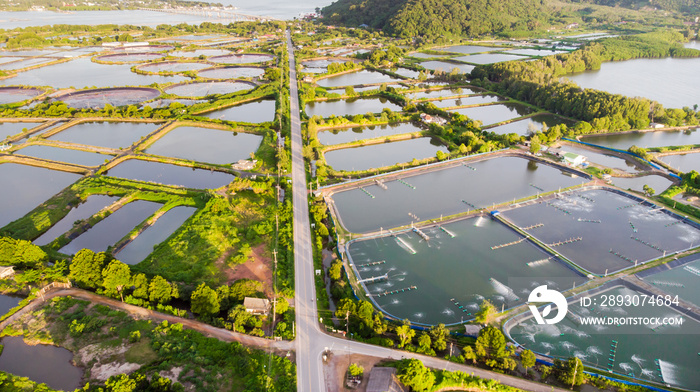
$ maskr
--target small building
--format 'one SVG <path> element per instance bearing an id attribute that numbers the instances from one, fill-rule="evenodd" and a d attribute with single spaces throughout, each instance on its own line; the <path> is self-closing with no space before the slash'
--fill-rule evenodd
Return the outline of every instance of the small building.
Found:
<path id="1" fill-rule="evenodd" d="M 268 299 L 262 298 L 245 297 L 243 304 L 247 312 L 256 315 L 265 315 L 269 314 L 270 308 L 270 302 Z"/>
<path id="2" fill-rule="evenodd" d="M 0 279 L 5 279 L 10 277 L 14 275 L 15 271 L 13 266 L 0 266 Z"/>
<path id="3" fill-rule="evenodd" d="M 368 392 L 404 392 L 405 390 L 396 377 L 396 368 L 380 367 L 375 367 L 371 370 L 366 390 Z"/>
<path id="4" fill-rule="evenodd" d="M 581 155 L 580 155 L 573 153 L 567 152 L 562 155 L 562 161 L 566 164 L 572 166 L 578 166 L 582 164 L 586 159 L 586 157 Z"/>
<path id="5" fill-rule="evenodd" d="M 652 122 L 649 127 L 652 129 L 660 129 L 665 128 L 665 124 L 661 123 Z"/>

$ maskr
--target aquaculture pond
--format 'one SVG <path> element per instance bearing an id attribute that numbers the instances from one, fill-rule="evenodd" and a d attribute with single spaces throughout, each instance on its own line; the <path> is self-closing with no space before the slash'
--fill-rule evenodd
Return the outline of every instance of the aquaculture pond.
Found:
<path id="1" fill-rule="evenodd" d="M 189 167 L 137 159 L 129 159 L 118 164 L 105 174 L 114 177 L 123 178 L 140 181 L 169 185 L 180 186 L 188 188 L 207 189 L 213 189 L 221 187 L 233 181 L 235 177 L 231 174 L 217 171 L 201 169 L 197 169 Z"/>
<path id="2" fill-rule="evenodd" d="M 38 57 L 36 58 L 32 58 L 24 59 L 19 61 L 2 64 L 0 64 L 0 70 L 4 70 L 8 71 L 12 70 L 16 70 L 29 67 L 56 61 L 56 58 L 42 58 Z"/>
<path id="3" fill-rule="evenodd" d="M 634 145 L 644 148 L 652 147 L 675 146 L 693 145 L 700 144 L 700 132 L 697 128 L 688 130 L 666 131 L 634 132 L 606 135 L 596 135 L 583 137 L 581 140 L 585 142 L 603 146 L 625 150 Z"/>
<path id="4" fill-rule="evenodd" d="M 406 98 L 411 100 L 432 99 L 446 97 L 451 97 L 463 95 L 479 94 L 481 90 L 463 87 L 462 88 L 434 90 L 430 90 L 417 92 L 408 92 L 404 94 Z"/>
<path id="5" fill-rule="evenodd" d="M 144 86 L 156 83 L 177 83 L 189 79 L 182 76 L 143 75 L 132 72 L 130 64 L 108 65 L 94 63 L 88 58 L 78 58 L 67 62 L 39 68 L 20 73 L 16 76 L 0 80 L 0 85 L 50 86 L 60 89 L 74 87 L 78 89 L 89 87 L 134 86 Z"/>
<path id="6" fill-rule="evenodd" d="M 526 115 L 532 112 L 532 109 L 523 105 L 515 103 L 508 103 L 502 104 L 466 108 L 450 110 L 450 111 L 468 116 L 470 119 L 481 121 L 483 125 L 493 124 L 509 120 Z"/>
<path id="7" fill-rule="evenodd" d="M 73 228 L 75 222 L 89 218 L 106 207 L 117 201 L 119 198 L 114 196 L 100 195 L 91 195 L 84 202 L 70 210 L 66 216 L 57 222 L 48 230 L 32 242 L 35 244 L 41 246 L 48 244 L 54 240 L 59 236 Z"/>
<path id="8" fill-rule="evenodd" d="M 111 214 L 80 235 L 75 238 L 68 244 L 58 251 L 62 253 L 72 255 L 84 248 L 90 249 L 95 252 L 100 252 L 105 251 L 125 236 L 140 223 L 149 217 L 159 209 L 162 205 L 157 203 L 141 200 L 137 200 L 127 204 Z"/>
<path id="9" fill-rule="evenodd" d="M 477 95 L 468 97 L 454 98 L 450 98 L 438 100 L 430 101 L 431 103 L 440 108 L 456 107 L 461 106 L 477 105 L 497 102 L 505 99 L 497 95 L 486 94 L 484 95 Z"/>
<path id="10" fill-rule="evenodd" d="M 700 373 L 696 370 L 700 363 L 697 343 L 700 336 L 700 323 L 689 317 L 683 316 L 684 323 L 677 325 L 660 325 L 656 324 L 638 325 L 583 325 L 575 321 L 577 316 L 592 317 L 680 317 L 679 313 L 670 308 L 662 306 L 602 306 L 603 300 L 602 295 L 638 296 L 644 293 L 626 287 L 616 286 L 607 291 L 590 295 L 596 304 L 583 308 L 577 300 L 568 304 L 569 313 L 576 316 L 567 318 L 554 325 L 538 325 L 531 317 L 512 325 L 510 335 L 518 343 L 535 352 L 565 359 L 572 356 L 580 358 L 586 365 L 614 372 L 621 375 L 693 390 L 700 388 Z"/>
<path id="11" fill-rule="evenodd" d="M 265 54 L 227 54 L 227 55 L 212 57 L 207 60 L 215 63 L 224 64 L 237 64 L 256 63 L 260 63 L 270 61 L 274 59 L 274 56 Z"/>
<path id="12" fill-rule="evenodd" d="M 148 88 L 125 88 L 109 88 L 72 92 L 55 98 L 56 101 L 61 101 L 74 108 L 84 109 L 87 108 L 102 108 L 109 104 L 115 107 L 130 105 L 134 105 L 157 97 L 161 94 L 159 90 Z"/>
<path id="13" fill-rule="evenodd" d="M 420 76 L 420 72 L 405 68 L 391 68 L 390 71 L 399 75 L 405 78 L 412 79 L 418 78 Z"/>
<path id="14" fill-rule="evenodd" d="M 2 87 L 0 90 L 0 104 L 6 104 L 24 101 L 33 98 L 42 94 L 44 90 L 30 88 L 10 87 Z"/>
<path id="15" fill-rule="evenodd" d="M 37 167 L 13 163 L 2 163 L 0 167 L 0 182 L 3 186 L 3 192 L 0 192 L 0 228 L 23 216 L 67 186 L 78 180 L 81 176 L 77 174 L 58 171 Z"/>
<path id="16" fill-rule="evenodd" d="M 14 152 L 13 155 L 23 155 L 38 158 L 62 162 L 91 167 L 100 165 L 113 158 L 113 156 L 90 152 L 43 145 L 30 145 Z"/>
<path id="17" fill-rule="evenodd" d="M 374 197 L 370 197 L 362 189 L 354 188 L 333 194 L 332 199 L 339 214 L 340 222 L 348 231 L 359 233 L 407 225 L 414 221 L 421 221 L 438 218 L 480 208 L 490 207 L 495 203 L 501 203 L 580 184 L 589 180 L 582 178 L 576 178 L 562 172 L 557 168 L 518 157 L 495 157 L 495 158 L 459 163 L 427 172 L 416 172 L 399 176 L 400 181 L 393 178 L 382 180 L 387 189 L 375 184 L 362 187 Z M 417 219 L 407 214 L 416 215 Z"/>
<path id="18" fill-rule="evenodd" d="M 664 212 L 657 206 L 649 203 L 641 204 L 639 200 L 620 193 L 601 189 L 595 190 L 577 191 L 502 212 L 503 217 L 549 246 L 578 265 L 596 275 L 603 275 L 614 272 L 696 246 L 700 243 L 700 229 L 689 224 L 681 217 Z"/>
<path id="19" fill-rule="evenodd" d="M 274 120 L 275 116 L 276 102 L 273 100 L 261 100 L 252 102 L 244 103 L 239 105 L 204 113 L 197 115 L 206 117 L 230 121 L 253 123 L 260 123 Z"/>
<path id="20" fill-rule="evenodd" d="M 666 155 L 659 158 L 662 161 L 666 163 L 672 167 L 680 170 L 685 173 L 689 172 L 693 170 L 700 172 L 700 154 L 693 152 L 691 153 L 678 154 L 670 155 Z"/>
<path id="21" fill-rule="evenodd" d="M 115 149 L 128 147 L 135 142 L 159 128 L 159 124 L 147 123 L 119 122 L 90 122 L 76 124 L 49 137 L 47 139 L 65 142 L 97 146 L 111 148 Z"/>
<path id="22" fill-rule="evenodd" d="M 432 60 L 434 61 L 427 61 L 419 63 L 419 65 L 427 69 L 435 71 L 441 71 L 449 73 L 456 68 L 462 73 L 466 74 L 471 72 L 475 67 L 474 65 L 454 62 L 442 61 Z"/>
<path id="23" fill-rule="evenodd" d="M 479 65 L 482 64 L 488 64 L 508 61 L 525 59 L 525 57 L 521 56 L 498 53 L 490 54 L 477 54 L 465 56 L 457 57 L 453 59 L 456 60 Z"/>
<path id="24" fill-rule="evenodd" d="M 166 55 L 159 53 L 146 52 L 140 53 L 132 53 L 126 52 L 125 53 L 102 55 L 97 57 L 97 60 L 107 62 L 122 62 L 126 63 L 135 62 L 140 62 L 156 60 L 163 58 Z"/>
<path id="25" fill-rule="evenodd" d="M 570 52 L 566 50 L 539 49 L 523 48 L 521 49 L 514 49 L 505 51 L 506 54 L 511 54 L 527 56 L 547 56 L 565 53 Z"/>
<path id="26" fill-rule="evenodd" d="M 114 254 L 117 259 L 127 264 L 133 265 L 142 261 L 154 250 L 154 246 L 164 241 L 180 227 L 196 210 L 196 208 L 183 206 L 178 206 L 169 210 L 163 215 L 153 224 L 147 228 L 133 240 Z"/>
<path id="27" fill-rule="evenodd" d="M 432 50 L 441 52 L 458 53 L 467 54 L 484 52 L 488 52 L 493 51 L 500 50 L 503 48 L 497 47 L 493 47 L 470 45 L 459 45 L 455 46 L 451 46 L 440 48 L 436 48 Z"/>
<path id="28" fill-rule="evenodd" d="M 632 156 L 626 156 L 623 158 L 612 153 L 608 153 L 603 150 L 585 147 L 581 145 L 567 143 L 561 146 L 561 150 L 564 152 L 569 152 L 584 156 L 586 157 L 588 162 L 596 164 L 613 169 L 617 169 L 631 173 L 635 173 L 642 170 L 646 167 L 633 159 Z"/>
<path id="29" fill-rule="evenodd" d="M 549 128 L 556 125 L 563 124 L 568 126 L 572 125 L 572 121 L 550 114 L 539 114 L 529 118 L 500 125 L 486 129 L 486 131 L 495 133 L 500 135 L 514 133 L 523 136 L 529 135 L 531 131 L 537 132 L 542 130 L 545 125 Z"/>
<path id="30" fill-rule="evenodd" d="M 659 266 L 642 272 L 636 275 L 644 280 L 659 289 L 674 295 L 678 295 L 682 299 L 700 307 L 700 285 L 697 283 L 700 278 L 700 257 L 695 254 Z"/>
<path id="31" fill-rule="evenodd" d="M 401 80 L 379 72 L 366 70 L 362 70 L 360 71 L 352 72 L 339 75 L 333 76 L 319 80 L 317 84 L 322 87 L 333 87 L 353 85 L 389 83 Z"/>
<path id="32" fill-rule="evenodd" d="M 227 94 L 239 91 L 249 90 L 255 87 L 253 84 L 239 81 L 235 82 L 223 81 L 213 81 L 209 82 L 201 82 L 173 85 L 164 89 L 165 93 L 186 97 L 203 97 L 214 94 Z"/>
<path id="33" fill-rule="evenodd" d="M 592 88 L 632 97 L 640 96 L 657 101 L 667 108 L 682 108 L 686 106 L 691 107 L 696 104 L 700 104 L 698 97 L 696 86 L 700 85 L 700 74 L 696 71 L 700 66 L 700 58 L 666 58 L 664 59 L 638 59 L 623 61 L 603 62 L 599 70 L 567 76 L 572 81 L 585 88 Z"/>
<path id="34" fill-rule="evenodd" d="M 0 294 L 0 316 L 4 315 L 11 309 L 18 305 L 22 298 L 8 295 L 4 295 Z"/>
<path id="35" fill-rule="evenodd" d="M 309 102 L 306 106 L 305 111 L 308 116 L 312 117 L 317 115 L 325 118 L 334 115 L 339 116 L 372 113 L 380 113 L 384 108 L 388 108 L 393 111 L 401 111 L 402 107 L 392 102 L 385 98 L 360 98 L 356 99 L 329 101 Z"/>
<path id="36" fill-rule="evenodd" d="M 564 289 L 583 282 L 585 278 L 558 260 L 554 259 L 512 230 L 488 217 L 474 217 L 434 227 L 426 228 L 420 230 L 427 240 L 417 233 L 411 231 L 353 242 L 348 245 L 348 252 L 354 270 L 359 272 L 360 280 L 386 275 L 386 279 L 364 283 L 371 300 L 385 312 L 399 319 L 407 319 L 416 324 L 451 324 L 473 319 L 483 299 L 491 300 L 499 309 L 503 306 L 507 308 L 525 302 L 530 289 L 551 280 L 558 282 L 557 288 Z M 501 244 L 517 242 L 513 245 L 497 248 Z"/>
<path id="37" fill-rule="evenodd" d="M 340 144 L 364 139 L 368 139 L 381 137 L 398 134 L 419 132 L 423 130 L 413 123 L 399 123 L 384 125 L 366 126 L 360 127 L 331 129 L 318 132 L 317 137 L 322 144 L 327 145 Z"/>
<path id="38" fill-rule="evenodd" d="M 30 345 L 24 342 L 23 337 L 7 336 L 0 339 L 3 349 L 0 355 L 0 370 L 27 378 L 38 383 L 44 383 L 51 388 L 70 391 L 77 389 L 80 385 L 83 374 L 82 370 L 72 364 L 73 354 L 65 348 L 42 344 Z"/>
<path id="39" fill-rule="evenodd" d="M 259 135 L 215 129 L 195 127 L 179 127 L 170 131 L 145 150 L 146 153 L 217 164 L 227 164 L 250 158 L 250 154 L 256 152 L 263 138 Z"/>
<path id="40" fill-rule="evenodd" d="M 1 141 L 8 137 L 24 132 L 25 130 L 29 130 L 43 124 L 39 122 L 0 122 L 0 141 Z"/>
<path id="41" fill-rule="evenodd" d="M 198 72 L 199 77 L 213 79 L 224 79 L 247 78 L 252 78 L 261 76 L 264 72 L 264 68 L 248 67 L 220 67 L 218 68 L 210 68 L 204 69 Z"/>
<path id="42" fill-rule="evenodd" d="M 640 192 L 643 192 L 644 186 L 647 185 L 654 189 L 656 194 L 660 194 L 666 189 L 673 184 L 673 181 L 663 176 L 652 174 L 638 177 L 612 177 L 611 180 L 613 184 L 623 189 L 629 189 Z"/>
<path id="43" fill-rule="evenodd" d="M 338 171 L 360 171 L 394 165 L 398 163 L 410 162 L 414 159 L 421 159 L 434 157 L 438 151 L 448 152 L 447 148 L 438 141 L 440 140 L 424 137 L 414 139 L 356 147 L 334 150 L 324 153 L 325 159 L 329 166 Z"/>
<path id="44" fill-rule="evenodd" d="M 154 63 L 141 65 L 136 68 L 142 71 L 158 73 L 159 72 L 174 72 L 172 73 L 200 70 L 206 68 L 210 68 L 211 64 L 204 63 L 188 62 L 162 62 L 160 63 Z"/>
<path id="45" fill-rule="evenodd" d="M 170 56 L 178 57 L 193 58 L 203 56 L 207 57 L 212 56 L 219 56 L 223 55 L 230 54 L 230 51 L 222 49 L 196 49 L 198 50 L 188 51 L 180 50 L 169 53 Z"/>

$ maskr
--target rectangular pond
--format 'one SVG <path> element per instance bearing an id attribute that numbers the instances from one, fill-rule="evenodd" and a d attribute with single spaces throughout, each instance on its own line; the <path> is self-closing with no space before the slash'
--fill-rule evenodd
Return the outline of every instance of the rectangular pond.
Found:
<path id="1" fill-rule="evenodd" d="M 440 71 L 449 73 L 456 68 L 458 69 L 460 73 L 470 73 L 475 67 L 474 65 L 455 62 L 445 61 L 440 61 L 435 60 L 431 61 L 427 61 L 417 64 L 427 69 L 435 71 Z"/>
<path id="2" fill-rule="evenodd" d="M 611 273 L 695 246 L 700 245 L 700 231 L 694 226 L 687 224 L 681 217 L 665 213 L 654 205 L 642 205 L 635 199 L 605 189 L 578 191 L 502 212 L 502 216 L 509 221 L 521 228 L 533 227 L 527 232 L 552 248 L 581 267 L 597 275 Z"/>
<path id="3" fill-rule="evenodd" d="M 223 172 L 189 167 L 137 159 L 129 159 L 118 164 L 109 170 L 105 175 L 121 178 L 154 183 L 200 189 L 216 189 L 228 184 L 235 179 L 234 175 Z"/>
<path id="4" fill-rule="evenodd" d="M 159 209 L 162 205 L 157 203 L 141 200 L 136 200 L 125 205 L 74 239 L 58 251 L 62 253 L 72 255 L 85 248 L 98 252 L 106 251 L 108 247 L 113 245 L 125 236 L 140 223 L 149 217 Z"/>
<path id="5" fill-rule="evenodd" d="M 251 153 L 256 152 L 263 138 L 259 135 L 225 130 L 186 126 L 188 127 L 178 127 L 170 131 L 146 149 L 146 153 L 217 164 L 227 164 L 250 158 Z"/>
<path id="6" fill-rule="evenodd" d="M 487 94 L 483 95 L 477 95 L 468 97 L 454 98 L 450 98 L 439 100 L 429 101 L 434 105 L 440 108 L 456 107 L 461 106 L 477 105 L 497 102 L 505 99 L 497 95 Z"/>
<path id="7" fill-rule="evenodd" d="M 515 103 L 508 103 L 504 104 L 490 105 L 484 106 L 450 110 L 450 111 L 464 115 L 474 120 L 481 121 L 482 125 L 486 125 L 498 123 L 526 115 L 531 113 L 532 109 L 523 105 Z"/>
<path id="8" fill-rule="evenodd" d="M 322 87 L 333 87 L 353 85 L 384 83 L 394 82 L 399 80 L 401 80 L 376 71 L 363 70 L 361 71 L 353 72 L 329 77 L 317 81 L 317 84 Z"/>
<path id="9" fill-rule="evenodd" d="M 116 149 L 128 147 L 157 129 L 160 125 L 149 123 L 115 122 L 90 122 L 76 124 L 53 135 L 47 138 L 50 140 L 89 145 Z"/>
<path id="10" fill-rule="evenodd" d="M 461 88 L 447 89 L 435 90 L 431 90 L 416 92 L 408 92 L 404 94 L 406 98 L 412 100 L 431 99 L 445 97 L 451 97 L 461 95 L 479 94 L 482 90 L 463 87 Z"/>
<path id="11" fill-rule="evenodd" d="M 201 116 L 218 119 L 237 122 L 258 123 L 273 121 L 275 117 L 276 104 L 274 100 L 261 100 L 220 109 L 210 112 L 199 114 Z"/>
<path id="12" fill-rule="evenodd" d="M 0 315 L 4 315 L 11 309 L 17 306 L 22 299 L 21 297 L 12 296 L 8 295 L 4 295 L 0 294 Z"/>
<path id="13" fill-rule="evenodd" d="M 625 306 L 615 307 L 601 306 L 603 300 L 602 296 L 633 296 L 642 294 L 636 290 L 620 286 L 616 286 L 607 291 L 590 296 L 596 304 L 588 307 L 582 307 L 578 301 L 569 304 L 569 317 L 554 325 L 539 325 L 530 317 L 513 325 L 509 335 L 518 343 L 535 352 L 564 359 L 575 356 L 581 359 L 585 365 L 611 371 L 621 375 L 687 389 L 696 390 L 700 387 L 700 374 L 697 370 L 698 356 L 697 343 L 700 338 L 700 323 L 684 315 L 682 325 L 660 325 L 656 324 L 640 325 L 583 325 L 571 319 L 578 320 L 577 316 L 587 317 L 680 317 L 676 310 L 663 306 Z"/>
<path id="14" fill-rule="evenodd" d="M 457 57 L 453 59 L 456 60 L 479 65 L 484 64 L 489 64 L 508 61 L 518 60 L 522 60 L 526 58 L 526 57 L 501 53 L 489 53 L 487 54 L 476 54 L 465 56 Z"/>
<path id="15" fill-rule="evenodd" d="M 447 148 L 441 144 L 438 140 L 425 137 L 420 138 L 377 144 L 347 148 L 329 151 L 324 154 L 327 163 L 334 169 L 340 171 L 360 171 L 394 165 L 400 163 L 410 162 L 414 159 L 421 159 L 434 157 L 438 151 L 448 152 Z"/>
<path id="16" fill-rule="evenodd" d="M 29 123 L 25 122 L 0 122 L 0 142 L 9 136 L 12 136 L 18 134 L 36 127 L 43 123 L 37 122 L 33 122 Z"/>
<path id="17" fill-rule="evenodd" d="M 647 185 L 653 189 L 655 194 L 660 194 L 674 183 L 672 181 L 662 175 L 650 174 L 652 175 L 647 175 L 635 177 L 612 177 L 611 180 L 614 185 L 623 189 L 628 189 L 640 192 L 644 192 L 644 186 Z"/>
<path id="18" fill-rule="evenodd" d="M 194 207 L 180 206 L 169 210 L 152 225 L 147 228 L 134 239 L 124 247 L 114 254 L 117 259 L 129 265 L 137 264 L 146 258 L 153 250 L 156 245 L 164 241 L 180 227 L 196 210 Z"/>
<path id="19" fill-rule="evenodd" d="M 131 64 L 108 65 L 95 63 L 89 58 L 78 58 L 67 62 L 43 67 L 19 73 L 17 76 L 0 80 L 0 85 L 16 85 L 49 86 L 61 89 L 72 87 L 79 89 L 89 87 L 132 86 L 145 86 L 155 83 L 177 83 L 190 79 L 182 76 L 141 75 L 131 71 Z"/>
<path id="20" fill-rule="evenodd" d="M 694 254 L 639 273 L 636 275 L 646 282 L 662 290 L 694 304 L 700 307 L 700 274 L 700 255 Z"/>
<path id="21" fill-rule="evenodd" d="M 48 199 L 80 178 L 79 174 L 70 173 L 14 163 L 2 163 L 0 167 L 0 182 L 3 190 L 0 194 L 0 228 L 23 216 Z"/>
<path id="22" fill-rule="evenodd" d="M 700 171 L 700 153 L 690 152 L 692 153 L 687 153 L 670 155 L 666 155 L 659 158 L 660 160 L 674 168 L 678 169 L 682 172 L 686 173 L 693 170 Z"/>
<path id="23" fill-rule="evenodd" d="M 399 319 L 408 319 L 415 324 L 459 323 L 473 318 L 482 300 L 489 299 L 500 309 L 503 304 L 507 308 L 526 301 L 530 288 L 551 280 L 557 280 L 561 289 L 572 287 L 574 283 L 579 284 L 587 279 L 558 260 L 550 259 L 548 255 L 528 241 L 522 241 L 514 245 L 495 249 L 491 248 L 506 243 L 522 240 L 521 236 L 504 225 L 487 217 L 474 217 L 435 227 L 424 229 L 423 233 L 429 237 L 428 242 L 417 234 L 410 231 L 395 236 L 387 236 L 356 241 L 349 244 L 348 250 L 351 260 L 361 279 L 387 274 L 387 278 L 378 282 L 365 284 L 372 300 L 385 312 Z M 543 259 L 548 260 L 533 266 L 527 264 Z M 519 277 L 518 282 L 511 281 L 511 277 Z"/>
<path id="24" fill-rule="evenodd" d="M 446 216 L 480 208 L 490 207 L 494 204 L 536 195 L 541 192 L 555 190 L 580 184 L 588 180 L 581 178 L 573 178 L 554 167 L 519 157 L 506 156 L 455 165 L 428 172 L 403 175 L 398 180 L 383 180 L 386 190 L 377 185 L 370 185 L 362 187 L 375 197 L 370 197 L 361 189 L 357 188 L 341 191 L 332 195 L 333 202 L 338 212 L 340 223 L 350 232 L 361 233 L 407 225 L 416 220 L 438 219 L 442 215 Z M 414 214 L 419 219 L 413 219 L 408 213 Z"/>
<path id="25" fill-rule="evenodd" d="M 409 122 L 407 123 L 398 123 L 383 125 L 366 126 L 360 127 L 333 129 L 321 131 L 317 132 L 317 137 L 322 144 L 327 145 L 341 144 L 364 139 L 368 139 L 381 137 L 398 134 L 421 132 L 423 130 L 415 124 Z"/>
<path id="26" fill-rule="evenodd" d="M 636 173 L 645 169 L 645 166 L 634 160 L 631 156 L 623 158 L 612 153 L 606 152 L 603 150 L 585 147 L 579 144 L 572 144 L 568 143 L 562 145 L 560 149 L 564 152 L 569 152 L 584 156 L 586 157 L 588 162 L 613 169 L 624 171 L 631 173 Z"/>
<path id="27" fill-rule="evenodd" d="M 528 136 L 532 131 L 537 132 L 542 130 L 544 126 L 551 127 L 555 125 L 564 124 L 568 126 L 572 125 L 572 122 L 566 119 L 550 114 L 539 114 L 529 118 L 485 129 L 488 132 L 493 132 L 500 135 L 514 133 L 523 136 Z"/>
<path id="28" fill-rule="evenodd" d="M 57 238 L 57 237 L 73 228 L 75 222 L 89 218 L 106 207 L 117 201 L 119 198 L 114 196 L 100 195 L 91 195 L 81 204 L 71 209 L 66 216 L 56 223 L 33 242 L 36 245 L 42 246 L 48 244 Z"/>
<path id="29" fill-rule="evenodd" d="M 667 131 L 633 132 L 619 134 L 584 136 L 581 140 L 585 142 L 608 147 L 625 150 L 634 145 L 644 148 L 655 147 L 693 145 L 700 144 L 700 132 L 696 129 L 689 130 Z"/>
<path id="30" fill-rule="evenodd" d="M 492 47 L 472 45 L 457 45 L 455 46 L 451 46 L 440 48 L 435 48 L 431 50 L 433 50 L 441 52 L 458 53 L 466 54 L 486 52 L 500 50 L 503 48 L 497 47 Z"/>
<path id="31" fill-rule="evenodd" d="M 96 153 L 92 152 L 62 148 L 44 145 L 32 145 L 13 152 L 13 155 L 23 155 L 38 158 L 62 162 L 91 167 L 98 166 L 113 158 L 113 156 Z"/>
<path id="32" fill-rule="evenodd" d="M 384 108 L 388 108 L 393 111 L 401 111 L 402 107 L 392 102 L 385 98 L 362 98 L 356 99 L 330 101 L 310 102 L 306 104 L 305 112 L 310 118 L 317 115 L 325 118 L 334 115 L 338 116 L 353 115 L 371 113 L 380 113 Z"/>

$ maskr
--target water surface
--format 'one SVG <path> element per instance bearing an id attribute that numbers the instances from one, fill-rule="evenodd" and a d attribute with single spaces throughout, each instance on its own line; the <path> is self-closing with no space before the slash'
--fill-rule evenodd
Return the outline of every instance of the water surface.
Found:
<path id="1" fill-rule="evenodd" d="M 418 64 L 426 69 L 437 71 L 437 70 L 449 73 L 456 68 L 462 73 L 470 73 L 475 67 L 474 65 L 454 62 L 442 61 L 426 61 Z"/>
<path id="2" fill-rule="evenodd" d="M 250 158 L 250 154 L 257 150 L 263 138 L 259 135 L 215 129 L 192 127 L 179 127 L 170 131 L 149 147 L 145 152 L 151 154 L 217 164 L 227 164 Z"/>
<path id="3" fill-rule="evenodd" d="M 0 227 L 4 226 L 13 221 L 23 216 L 67 186 L 78 180 L 81 176 L 77 174 L 70 173 L 13 163 L 2 163 L 0 167 L 0 181 L 3 190 L 0 194 Z"/>
<path id="4" fill-rule="evenodd" d="M 90 152 L 43 145 L 32 145 L 13 152 L 13 155 L 22 155 L 68 163 L 85 166 L 98 166 L 105 163 L 105 161 L 113 158 L 113 156 Z"/>
<path id="5" fill-rule="evenodd" d="M 651 147 L 676 146 L 700 144 L 700 132 L 696 129 L 689 130 L 667 131 L 633 132 L 609 135 L 599 135 L 587 136 L 581 139 L 585 142 L 608 147 L 625 150 L 634 145 L 645 148 Z"/>
<path id="6" fill-rule="evenodd" d="M 0 141 L 3 140 L 9 136 L 12 136 L 23 132 L 26 130 L 30 130 L 44 123 L 34 122 L 30 123 L 26 122 L 0 122 Z"/>
<path id="7" fill-rule="evenodd" d="M 80 386 L 83 373 L 81 369 L 72 365 L 73 354 L 64 348 L 47 345 L 29 345 L 25 343 L 22 337 L 6 336 L 0 342 L 4 347 L 0 359 L 0 370 L 27 378 L 38 383 L 44 383 L 52 388 L 72 391 Z"/>
<path id="8" fill-rule="evenodd" d="M 412 161 L 414 159 L 420 160 L 426 158 L 434 157 L 438 151 L 448 152 L 447 148 L 441 145 L 438 141 L 425 137 L 413 139 L 358 147 L 346 148 L 337 150 L 329 151 L 324 154 L 327 164 L 336 170 L 350 171 L 367 170 L 373 168 L 378 168 Z"/>
<path id="9" fill-rule="evenodd" d="M 66 216 L 53 225 L 49 230 L 32 242 L 35 244 L 41 246 L 48 244 L 64 233 L 68 231 L 73 227 L 75 222 L 89 218 L 106 207 L 118 200 L 119 198 L 114 196 L 100 195 L 91 195 L 81 204 L 71 209 Z"/>
<path id="10" fill-rule="evenodd" d="M 198 75 L 203 78 L 216 79 L 250 78 L 258 77 L 264 74 L 264 68 L 246 67 L 220 67 L 218 68 L 212 68 L 204 69 L 198 72 Z"/>
<path id="11" fill-rule="evenodd" d="M 140 223 L 146 219 L 159 209 L 162 205 L 157 203 L 141 200 L 137 200 L 127 204 L 105 218 L 83 233 L 59 250 L 61 253 L 72 255 L 85 248 L 98 252 L 106 251 L 108 247 L 113 245 L 125 236 Z"/>
<path id="12" fill-rule="evenodd" d="M 693 170 L 700 172 L 700 153 L 682 153 L 684 154 L 668 155 L 658 158 L 672 167 L 680 170 L 685 173 L 689 172 Z"/>
<path id="13" fill-rule="evenodd" d="M 216 81 L 211 82 L 200 82 L 176 85 L 168 87 L 164 89 L 166 93 L 187 97 L 203 97 L 214 94 L 227 94 L 240 91 L 253 89 L 254 85 L 242 82 Z"/>
<path id="14" fill-rule="evenodd" d="M 420 132 L 421 128 L 412 123 L 398 123 L 394 124 L 335 129 L 327 130 L 318 132 L 317 137 L 322 144 L 327 145 L 340 144 L 360 140 L 380 137 L 398 134 Z"/>
<path id="15" fill-rule="evenodd" d="M 179 206 L 169 210 L 152 225 L 147 228 L 128 244 L 114 255 L 119 260 L 130 265 L 137 264 L 146 258 L 153 250 L 156 245 L 164 241 L 182 225 L 197 209 L 193 207 Z"/>
<path id="16" fill-rule="evenodd" d="M 529 135 L 531 131 L 538 132 L 542 130 L 545 125 L 549 128 L 550 127 L 561 124 L 565 124 L 568 126 L 572 125 L 572 122 L 566 119 L 550 114 L 540 114 L 522 120 L 516 121 L 486 129 L 484 131 L 493 132 L 500 135 L 514 133 L 523 136 Z"/>
<path id="17" fill-rule="evenodd" d="M 116 122 L 104 122 L 96 123 L 80 123 L 59 132 L 47 138 L 53 140 L 118 149 L 127 147 L 154 131 L 160 126 L 157 124 L 146 123 Z"/>
<path id="18" fill-rule="evenodd" d="M 332 87 L 367 84 L 388 83 L 401 80 L 379 72 L 366 70 L 359 71 L 333 76 L 319 80 L 317 84 L 322 87 Z"/>
<path id="19" fill-rule="evenodd" d="M 526 115 L 532 112 L 532 109 L 523 105 L 512 103 L 508 103 L 504 104 L 493 105 L 449 110 L 452 112 L 462 114 L 474 120 L 481 121 L 482 125 L 486 125 L 493 124 L 509 120 Z"/>
<path id="20" fill-rule="evenodd" d="M 325 118 L 334 115 L 338 116 L 364 114 L 369 113 L 380 113 L 384 108 L 388 108 L 394 111 L 401 111 L 402 107 L 392 102 L 385 98 L 361 98 L 355 99 L 329 101 L 310 102 L 306 104 L 305 112 L 309 117 L 320 116 Z"/>
<path id="21" fill-rule="evenodd" d="M 108 171 L 106 175 L 140 181 L 191 188 L 204 189 L 213 189 L 218 188 L 227 184 L 234 180 L 235 176 L 222 172 L 207 170 L 157 162 L 148 161 L 137 159 L 130 159 L 120 163 Z"/>
<path id="22" fill-rule="evenodd" d="M 215 110 L 215 111 L 199 114 L 201 116 L 229 121 L 255 123 L 260 123 L 274 120 L 275 114 L 276 102 L 273 100 L 262 100 L 258 101 L 250 102 L 227 108 Z"/>

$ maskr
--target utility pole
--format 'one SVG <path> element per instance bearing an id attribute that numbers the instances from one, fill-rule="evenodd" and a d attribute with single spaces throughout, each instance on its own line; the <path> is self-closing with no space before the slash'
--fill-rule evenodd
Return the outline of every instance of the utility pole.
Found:
<path id="1" fill-rule="evenodd" d="M 577 372 L 578 360 L 575 359 L 575 364 L 574 375 L 573 377 L 571 389 L 573 389 L 576 378 Z"/>
<path id="2" fill-rule="evenodd" d="M 346 314 L 346 338 L 349 334 L 349 311 L 347 311 Z"/>

